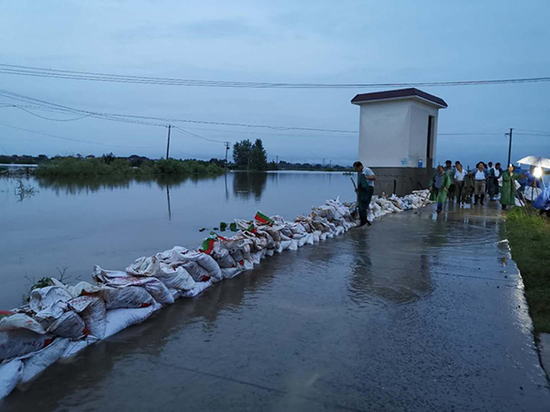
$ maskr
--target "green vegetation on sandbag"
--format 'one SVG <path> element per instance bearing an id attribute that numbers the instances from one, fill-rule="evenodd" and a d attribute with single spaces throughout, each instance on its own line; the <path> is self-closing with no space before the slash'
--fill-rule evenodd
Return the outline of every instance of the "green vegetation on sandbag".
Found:
<path id="1" fill-rule="evenodd" d="M 517 207 L 507 212 L 506 227 L 513 258 L 517 264 L 522 276 L 525 287 L 525 293 L 529 307 L 529 311 L 533 320 L 535 333 L 541 332 L 550 333 L 550 224 L 549 220 L 530 207 L 521 208 Z"/>

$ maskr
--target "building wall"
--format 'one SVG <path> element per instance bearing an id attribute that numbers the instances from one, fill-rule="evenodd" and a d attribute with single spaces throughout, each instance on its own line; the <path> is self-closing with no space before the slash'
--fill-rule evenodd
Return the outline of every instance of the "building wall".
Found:
<path id="1" fill-rule="evenodd" d="M 389 168 L 373 167 L 372 169 L 376 176 L 375 187 L 375 194 L 380 195 L 384 193 L 390 196 L 394 191 L 395 186 L 395 193 L 399 196 L 409 194 L 414 190 L 424 189 L 428 188 L 432 177 L 435 172 L 432 168 L 402 168 L 404 167 Z"/>
<path id="2" fill-rule="evenodd" d="M 426 156 L 428 125 L 428 116 L 434 116 L 433 151 L 433 159 L 435 159 L 437 144 L 438 109 L 430 104 L 426 104 L 416 99 L 402 99 L 404 100 L 384 101 L 367 103 L 360 106 L 359 160 L 370 167 L 418 167 L 418 161 L 422 160 L 424 168 L 434 166 L 427 164 Z"/>
<path id="3" fill-rule="evenodd" d="M 434 122 L 432 159 L 436 158 L 437 141 L 438 109 L 433 106 L 412 100 L 409 108 L 410 116 L 410 131 L 408 159 L 408 167 L 418 167 L 418 161 L 422 160 L 423 167 L 433 167 L 433 164 L 427 165 L 427 140 L 429 116 L 434 116 Z"/>
<path id="4" fill-rule="evenodd" d="M 405 100 L 399 100 L 395 101 L 375 102 L 360 106 L 359 160 L 370 167 L 402 167 L 402 159 L 408 158 L 410 128 L 408 121 L 410 102 Z"/>

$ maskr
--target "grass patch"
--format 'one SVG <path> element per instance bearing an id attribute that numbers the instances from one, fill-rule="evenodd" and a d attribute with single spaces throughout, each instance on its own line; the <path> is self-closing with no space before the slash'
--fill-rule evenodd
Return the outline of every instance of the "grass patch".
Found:
<path id="1" fill-rule="evenodd" d="M 525 293 L 529 307 L 529 311 L 534 323 L 535 333 L 545 332 L 550 334 L 550 221 L 535 210 L 529 207 L 521 208 L 517 207 L 508 212 L 506 222 L 506 227 L 513 258 L 519 267 L 525 286 Z"/>

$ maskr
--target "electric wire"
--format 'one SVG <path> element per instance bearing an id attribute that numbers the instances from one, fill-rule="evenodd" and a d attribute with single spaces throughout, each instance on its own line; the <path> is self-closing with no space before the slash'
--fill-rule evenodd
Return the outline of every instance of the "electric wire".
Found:
<path id="1" fill-rule="evenodd" d="M 97 145 L 114 147 L 127 148 L 156 148 L 159 146 L 144 146 L 122 145 L 108 144 L 96 142 L 73 138 L 70 138 L 53 134 L 20 127 L 4 123 L 0 123 L 0 125 L 10 128 L 31 133 L 59 139 L 77 142 Z"/>
<path id="2" fill-rule="evenodd" d="M 273 88 L 296 89 L 338 89 L 361 88 L 408 87 L 420 87 L 437 86 L 441 87 L 452 86 L 470 86 L 506 84 L 550 82 L 550 77 L 536 77 L 497 79 L 446 81 L 402 82 L 374 83 L 300 83 L 278 82 L 235 81 L 215 80 L 170 78 L 143 76 L 127 75 L 82 71 L 55 69 L 0 63 L 0 73 L 15 75 L 78 80 L 125 83 L 196 87 L 239 88 L 253 88 L 258 89 Z"/>

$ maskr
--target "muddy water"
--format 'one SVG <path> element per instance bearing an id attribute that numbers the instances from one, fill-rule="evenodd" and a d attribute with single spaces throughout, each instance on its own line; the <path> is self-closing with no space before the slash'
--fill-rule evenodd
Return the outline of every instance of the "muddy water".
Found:
<path id="1" fill-rule="evenodd" d="M 453 410 L 550 411 L 550 391 L 535 350 L 521 279 L 507 249 L 502 218 L 492 205 L 484 209 L 450 210 L 437 218 L 430 209 L 387 216 L 369 228 L 352 230 L 341 237 L 263 260 L 261 266 L 234 279 L 220 283 L 196 299 L 177 302 L 143 323 L 85 350 L 71 362 L 54 364 L 24 392 L 15 391 L 0 407 L 9 410 L 127 410 L 312 411 L 327 410 L 430 411 Z"/>

